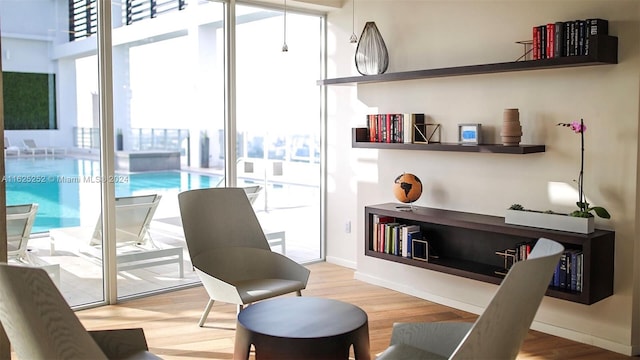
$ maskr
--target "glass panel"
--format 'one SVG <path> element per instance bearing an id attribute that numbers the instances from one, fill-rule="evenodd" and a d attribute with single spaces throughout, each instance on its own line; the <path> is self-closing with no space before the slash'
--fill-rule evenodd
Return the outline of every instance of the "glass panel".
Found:
<path id="1" fill-rule="evenodd" d="M 320 134 L 321 124 L 320 87 L 315 84 L 320 77 L 322 40 L 321 28 L 323 19 L 318 16 L 288 13 L 286 17 L 287 25 L 286 41 L 290 51 L 282 53 L 284 19 L 283 12 L 248 6 L 237 6 L 237 78 L 238 186 L 259 185 L 263 188 L 253 203 L 264 230 L 269 234 L 285 233 L 285 255 L 301 263 L 321 259 L 320 172 Z M 283 251 L 280 245 L 273 247 L 275 251 Z"/>
<path id="2" fill-rule="evenodd" d="M 223 147 L 217 138 L 207 136 L 224 128 L 223 5 L 219 3 L 193 1 L 184 6 L 182 1 L 163 1 L 164 6 L 150 7 L 139 1 L 124 1 L 122 5 L 124 14 L 128 12 L 127 6 L 148 6 L 128 23 L 124 17 L 121 25 L 115 22 L 113 32 L 114 116 L 116 165 L 116 234 L 118 266 L 118 298 L 199 282 L 196 273 L 192 270 L 181 225 L 177 196 L 179 192 L 194 188 L 217 187 L 224 175 L 224 161 L 219 152 Z"/>
<path id="3" fill-rule="evenodd" d="M 4 85 L 5 121 L 8 125 L 5 135 L 6 189 L 8 212 L 14 213 L 7 216 L 11 247 L 15 250 L 10 259 L 12 263 L 42 267 L 48 271 L 70 305 L 77 306 L 104 301 L 101 256 L 88 251 L 97 226 L 100 226 L 100 175 L 97 118 L 98 71 L 96 59 L 96 36 L 87 37 L 78 42 L 71 49 L 68 25 L 68 4 L 64 1 L 38 1 L 0 1 L 3 79 L 7 75 L 9 81 Z M 11 206 L 20 204 L 38 204 L 32 223 L 25 208 Z M 92 127 L 92 132 L 84 133 L 78 130 Z M 26 244 L 26 252 L 19 245 L 21 240 Z M 102 241 L 98 233 L 96 241 Z"/>

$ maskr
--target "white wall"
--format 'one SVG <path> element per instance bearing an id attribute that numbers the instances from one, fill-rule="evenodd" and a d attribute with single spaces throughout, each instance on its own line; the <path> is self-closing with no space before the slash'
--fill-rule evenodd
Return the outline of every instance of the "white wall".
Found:
<path id="1" fill-rule="evenodd" d="M 613 218 L 608 220 L 597 219 L 597 227 L 616 230 L 614 295 L 590 306 L 548 297 L 544 299 L 534 324 L 536 329 L 628 354 L 639 351 L 638 275 L 634 273 L 634 259 L 640 255 L 637 237 L 638 130 L 640 93 L 640 2 L 631 0 L 574 1 L 570 0 L 546 1 L 506 0 L 498 1 L 370 1 L 356 2 L 356 31 L 358 35 L 366 21 L 375 21 L 385 40 L 390 54 L 389 72 L 511 61 L 520 56 L 521 46 L 513 42 L 531 38 L 531 26 L 552 22 L 597 17 L 609 20 L 609 33 L 619 38 L 619 64 L 602 66 L 480 75 L 350 86 L 328 87 L 328 155 L 327 260 L 356 266 L 358 278 L 466 310 L 480 312 L 492 296 L 496 286 L 364 256 L 364 205 L 395 201 L 391 191 L 392 180 L 401 172 L 411 172 L 421 177 L 425 190 L 416 205 L 503 216 L 506 208 L 516 202 L 533 209 L 572 211 L 574 199 L 561 201 L 550 198 L 548 191 L 551 183 L 565 183 L 571 186 L 578 175 L 580 158 L 579 137 L 555 124 L 584 118 L 587 124 L 586 141 L 585 190 L 591 203 L 608 209 Z M 523 155 L 351 149 L 351 127 L 364 126 L 367 112 L 424 112 L 443 126 L 443 141 L 457 141 L 457 123 L 483 123 L 485 140 L 498 143 L 503 108 L 519 108 L 524 135 L 522 143 L 547 145 L 546 153 Z M 351 31 L 351 1 L 328 15 L 328 78 L 357 75 L 353 61 L 355 46 L 347 41 Z M 344 221 L 352 221 L 352 233 L 345 233 Z"/>

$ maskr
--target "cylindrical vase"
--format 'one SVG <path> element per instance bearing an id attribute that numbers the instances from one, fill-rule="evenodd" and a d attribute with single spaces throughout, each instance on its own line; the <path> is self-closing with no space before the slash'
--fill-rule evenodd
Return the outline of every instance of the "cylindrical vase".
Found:
<path id="1" fill-rule="evenodd" d="M 502 130 L 500 134 L 504 146 L 519 146 L 521 140 L 522 132 L 522 128 L 520 124 L 519 117 L 519 109 L 504 109 L 503 119 Z"/>

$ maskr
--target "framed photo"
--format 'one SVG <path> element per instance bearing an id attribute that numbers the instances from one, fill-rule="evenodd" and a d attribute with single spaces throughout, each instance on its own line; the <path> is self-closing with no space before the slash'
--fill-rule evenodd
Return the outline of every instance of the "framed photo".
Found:
<path id="1" fill-rule="evenodd" d="M 481 124 L 458 124 L 459 132 L 459 143 L 464 144 L 482 144 L 482 139 Z"/>

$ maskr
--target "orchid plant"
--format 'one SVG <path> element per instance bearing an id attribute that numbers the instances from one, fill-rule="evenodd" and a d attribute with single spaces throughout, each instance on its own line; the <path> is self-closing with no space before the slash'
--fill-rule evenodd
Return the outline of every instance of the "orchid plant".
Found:
<path id="1" fill-rule="evenodd" d="M 586 201 L 586 197 L 584 194 L 584 133 L 587 129 L 582 118 L 580 121 L 573 121 L 570 123 L 559 123 L 556 125 L 570 128 L 575 133 L 580 134 L 581 138 L 581 159 L 579 176 L 577 181 L 578 185 L 578 194 L 579 198 L 577 203 L 578 209 L 569 214 L 570 216 L 579 217 L 593 217 L 592 211 L 602 218 L 609 219 L 610 215 L 605 208 L 597 206 L 592 206 Z"/>

